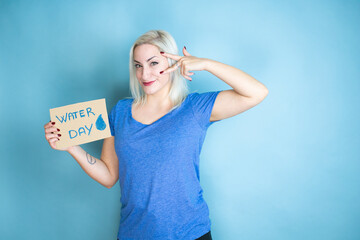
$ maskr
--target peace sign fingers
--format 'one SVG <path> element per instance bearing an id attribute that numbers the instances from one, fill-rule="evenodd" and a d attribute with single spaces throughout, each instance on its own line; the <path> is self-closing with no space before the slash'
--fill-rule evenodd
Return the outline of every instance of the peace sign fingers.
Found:
<path id="1" fill-rule="evenodd" d="M 182 74 L 183 76 L 183 77 L 191 81 L 192 79 L 188 76 L 191 76 L 195 73 L 189 72 L 189 71 L 193 70 L 188 66 L 189 58 L 195 58 L 191 56 L 186 49 L 185 45 L 182 51 L 184 55 L 185 56 L 180 56 L 168 53 L 160 52 L 163 55 L 161 56 L 167 57 L 176 61 L 177 61 L 174 65 L 165 70 L 160 72 L 160 74 L 164 74 L 169 73 L 174 71 L 180 67 L 181 76 Z"/>

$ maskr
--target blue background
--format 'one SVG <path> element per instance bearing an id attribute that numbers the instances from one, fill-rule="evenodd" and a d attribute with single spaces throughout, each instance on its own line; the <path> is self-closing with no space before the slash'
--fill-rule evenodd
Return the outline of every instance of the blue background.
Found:
<path id="1" fill-rule="evenodd" d="M 213 238 L 217 240 L 310 239 L 360 239 L 360 133 L 359 129 L 360 75 L 359 57 L 360 53 L 360 1 L 354 1 L 151 1 L 9 1 L 1 0 L 0 5 L 0 104 L 1 108 L 0 141 L 1 160 L 0 234 L 0 239 L 116 239 L 120 216 L 120 192 L 118 183 L 111 189 L 107 189 L 89 177 L 68 153 L 51 149 L 44 137 L 43 125 L 50 120 L 48 109 L 78 102 L 106 98 L 108 112 L 119 99 L 130 96 L 128 77 L 128 59 L 129 49 L 138 36 L 151 29 L 164 29 L 174 36 L 180 49 L 185 45 L 192 55 L 216 60 L 237 67 L 263 83 L 269 90 L 269 94 L 263 102 L 251 109 L 234 117 L 220 121 L 209 128 L 201 156 L 200 167 L 204 197 L 209 206 Z M 231 89 L 228 85 L 207 72 L 197 72 L 190 84 L 191 90 L 200 92 Z M 100 158 L 102 140 L 81 146 L 93 156 Z"/>

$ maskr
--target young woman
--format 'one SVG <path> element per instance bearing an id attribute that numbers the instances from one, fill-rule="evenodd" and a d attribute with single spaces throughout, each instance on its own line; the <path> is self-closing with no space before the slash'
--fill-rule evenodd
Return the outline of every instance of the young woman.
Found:
<path id="1" fill-rule="evenodd" d="M 199 157 L 208 127 L 215 122 L 234 116 L 251 108 L 260 103 L 268 94 L 267 88 L 254 78 L 236 68 L 210 59 L 196 57 L 189 54 L 185 47 L 182 50 L 184 56 L 179 56 L 176 44 L 171 35 L 164 31 L 155 30 L 145 33 L 136 40 L 130 51 L 130 87 L 132 98 L 125 98 L 118 101 L 109 114 L 109 120 L 112 137 L 104 139 L 101 157 L 97 159 L 87 153 L 79 145 L 64 149 L 70 153 L 88 175 L 107 188 L 111 188 L 119 180 L 121 191 L 121 219 L 117 239 L 211 239 L 211 224 L 208 207 L 202 196 L 199 173 Z M 209 71 L 233 89 L 200 93 L 189 93 L 187 79 L 191 81 L 195 71 Z M 56 124 L 48 122 L 45 126 L 45 136 L 51 147 L 55 149 L 55 142 L 59 140 Z"/>

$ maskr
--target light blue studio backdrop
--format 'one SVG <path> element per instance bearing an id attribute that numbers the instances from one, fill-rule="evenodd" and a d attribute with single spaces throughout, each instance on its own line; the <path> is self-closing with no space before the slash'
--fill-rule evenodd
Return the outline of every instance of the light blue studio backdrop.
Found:
<path id="1" fill-rule="evenodd" d="M 116 239 L 120 218 L 120 191 L 118 182 L 112 189 L 107 189 L 89 177 L 68 153 L 51 149 L 45 139 L 43 125 L 49 121 L 49 108 L 106 97 L 108 111 L 122 98 L 130 96 L 128 78 L 128 56 L 131 45 L 139 35 L 151 29 L 165 29 L 174 36 L 180 49 L 185 45 L 191 54 L 220 61 L 238 67 L 264 84 L 270 93 L 262 103 L 235 117 L 218 122 L 210 127 L 202 150 L 200 164 L 200 177 L 205 199 L 209 205 L 213 239 L 217 240 L 310 239 L 360 239 L 359 93 L 360 88 L 359 43 L 360 1 L 258 1 L 254 2 L 230 1 L 100 1 L 0 1 L 0 56 L 1 156 L 0 239 Z M 190 84 L 191 91 L 201 92 L 231 89 L 228 85 L 206 72 L 197 72 Z M 102 140 L 81 146 L 95 157 L 100 157 Z"/>

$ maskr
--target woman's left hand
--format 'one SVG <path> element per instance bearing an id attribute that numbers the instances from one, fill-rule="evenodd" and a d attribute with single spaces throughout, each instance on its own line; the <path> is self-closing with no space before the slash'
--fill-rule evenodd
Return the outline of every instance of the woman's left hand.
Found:
<path id="1" fill-rule="evenodd" d="M 161 72 L 161 74 L 166 74 L 174 71 L 178 68 L 180 67 L 180 72 L 183 77 L 191 81 L 192 79 L 190 76 L 194 75 L 194 73 L 189 71 L 198 71 L 205 70 L 206 62 L 207 59 L 202 58 L 198 58 L 189 54 L 184 46 L 183 51 L 184 56 L 180 56 L 168 53 L 162 53 L 161 52 L 162 56 L 170 58 L 177 61 L 174 65 Z"/>

